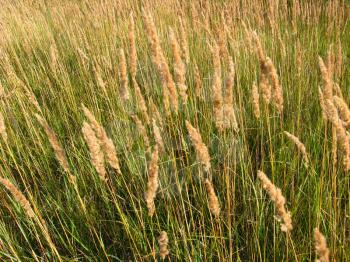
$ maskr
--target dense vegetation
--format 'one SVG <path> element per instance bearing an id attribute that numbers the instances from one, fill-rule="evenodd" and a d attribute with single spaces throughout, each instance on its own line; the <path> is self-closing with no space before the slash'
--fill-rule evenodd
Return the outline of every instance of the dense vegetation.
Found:
<path id="1" fill-rule="evenodd" d="M 349 102 L 350 5 L 346 0 L 316 1 L 283 0 L 247 1 L 171 0 L 15 1 L 5 0 L 1 2 L 0 17 L 0 257 L 2 261 L 148 261 L 163 259 L 173 261 L 311 261 L 317 257 L 321 261 L 350 261 L 350 175 L 350 117 Z"/>

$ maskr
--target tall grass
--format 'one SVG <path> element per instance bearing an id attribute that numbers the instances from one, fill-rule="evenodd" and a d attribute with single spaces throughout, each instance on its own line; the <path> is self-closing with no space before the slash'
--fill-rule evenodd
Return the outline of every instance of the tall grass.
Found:
<path id="1" fill-rule="evenodd" d="M 4 261 L 146 261 L 159 260 L 184 261 L 309 261 L 317 258 L 321 261 L 350 261 L 350 202 L 349 195 L 350 179 L 349 100 L 350 6 L 347 1 L 286 1 L 187 1 L 175 0 L 117 1 L 17 1 L 3 0 L 0 10 L 0 258 Z"/>

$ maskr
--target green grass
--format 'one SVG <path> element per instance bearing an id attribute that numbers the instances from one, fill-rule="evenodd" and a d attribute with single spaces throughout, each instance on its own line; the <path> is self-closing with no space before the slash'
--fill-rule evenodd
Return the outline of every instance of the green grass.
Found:
<path id="1" fill-rule="evenodd" d="M 326 236 L 332 257 L 340 261 L 350 261 L 350 239 L 348 226 L 350 222 L 349 173 L 344 171 L 341 151 L 334 171 L 332 165 L 332 127 L 323 121 L 318 96 L 318 87 L 323 85 L 318 65 L 318 55 L 326 59 L 330 44 L 337 50 L 339 40 L 342 46 L 343 72 L 334 78 L 341 88 L 345 101 L 349 102 L 349 78 L 350 30 L 347 15 L 341 13 L 350 5 L 336 0 L 337 12 L 327 16 L 327 2 L 301 4 L 301 15 L 293 20 L 291 4 L 286 15 L 281 7 L 275 14 L 277 35 L 272 32 L 268 18 L 268 3 L 253 2 L 242 4 L 235 14 L 236 1 L 209 1 L 210 10 L 197 6 L 198 13 L 210 18 L 211 33 L 204 30 L 205 19 L 199 15 L 199 22 L 193 25 L 191 5 L 173 0 L 161 1 L 146 1 L 154 16 L 160 40 L 171 70 L 173 58 L 168 37 L 169 26 L 179 29 L 178 13 L 182 12 L 187 29 L 191 59 L 187 66 L 188 104 L 180 107 L 179 114 L 165 118 L 160 78 L 153 64 L 141 14 L 142 1 L 118 2 L 109 1 L 49 2 L 37 1 L 34 6 L 27 1 L 20 3 L 6 2 L 0 14 L 0 82 L 6 93 L 0 99 L 0 112 L 4 115 L 8 136 L 7 142 L 0 138 L 0 175 L 12 181 L 26 196 L 37 215 L 43 218 L 53 243 L 49 244 L 36 219 L 29 219 L 22 208 L 5 188 L 0 188 L 0 258 L 4 261 L 137 261 L 160 260 L 157 238 L 162 230 L 168 233 L 170 255 L 168 259 L 174 261 L 308 261 L 315 260 L 313 231 L 316 226 Z M 125 104 L 119 97 L 118 48 L 124 48 L 128 59 L 128 17 L 132 9 L 135 17 L 138 60 L 137 80 L 147 103 L 152 99 L 163 116 L 162 136 L 166 147 L 159 160 L 159 187 L 155 201 L 156 214 L 149 218 L 144 198 L 147 182 L 149 157 L 144 142 L 131 118 L 134 112 L 142 119 L 136 104 L 131 78 L 129 86 L 133 99 Z M 218 131 L 214 125 L 212 95 L 213 58 L 207 44 L 224 36 L 220 16 L 224 9 L 232 22 L 226 44 L 235 64 L 234 104 L 239 130 Z M 259 82 L 259 62 L 254 52 L 249 50 L 247 37 L 242 24 L 243 20 L 251 30 L 256 30 L 268 55 L 276 66 L 284 93 L 284 112 L 281 116 L 273 106 L 259 105 L 263 116 L 258 120 L 254 117 L 251 99 L 251 88 L 254 81 Z M 81 103 L 91 110 L 115 144 L 120 162 L 122 175 L 108 169 L 108 184 L 101 181 L 93 165 L 81 131 L 84 118 Z M 202 179 L 203 173 L 185 127 L 185 119 L 190 121 L 199 130 L 211 156 L 213 184 L 221 205 L 221 217 L 217 220 L 210 214 L 205 187 Z M 275 210 L 256 175 L 258 169 L 263 170 L 282 191 L 287 200 L 287 209 L 291 211 L 294 228 L 289 236 L 280 230 L 280 223 L 274 218 Z M 71 173 L 77 180 L 75 188 L 57 160 L 44 131 L 34 116 L 41 113 L 56 134 L 65 151 Z M 310 167 L 306 168 L 294 145 L 283 134 L 284 130 L 298 136 L 305 145 L 310 157 Z M 194 96 L 194 60 L 198 65 L 203 81 L 204 102 Z M 94 69 L 98 63 L 107 93 L 99 87 Z M 297 73 L 297 41 L 301 46 L 301 72 Z M 39 103 L 41 112 L 31 103 L 26 90 L 32 92 Z M 53 67 L 51 51 L 55 44 L 58 52 L 57 66 Z M 227 60 L 223 57 L 223 83 L 227 73 Z M 151 143 L 155 145 L 151 125 L 147 130 Z M 292 22 L 297 26 L 297 33 L 293 32 Z M 266 24 L 258 24 L 259 16 Z"/>

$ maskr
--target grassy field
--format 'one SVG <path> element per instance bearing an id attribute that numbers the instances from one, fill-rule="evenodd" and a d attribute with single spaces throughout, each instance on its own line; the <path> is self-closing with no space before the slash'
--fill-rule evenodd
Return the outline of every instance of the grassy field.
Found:
<path id="1" fill-rule="evenodd" d="M 350 261 L 350 112 L 349 108 L 350 2 L 343 0 L 319 1 L 279 0 L 252 1 L 200 0 L 196 1 L 170 0 L 14 1 L 2 0 L 0 11 L 0 261 L 313 261 Z"/>

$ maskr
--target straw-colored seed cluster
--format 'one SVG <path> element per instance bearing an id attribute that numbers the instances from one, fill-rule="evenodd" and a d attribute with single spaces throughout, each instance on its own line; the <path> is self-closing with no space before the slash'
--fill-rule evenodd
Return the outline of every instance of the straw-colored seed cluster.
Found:
<path id="1" fill-rule="evenodd" d="M 343 57 L 349 50 L 346 44 L 350 5 L 343 1 L 324 1 L 316 4 L 299 1 L 157 1 L 105 1 L 101 4 L 94 0 L 78 3 L 38 5 L 32 12 L 25 12 L 26 1 L 18 7 L 12 4 L 0 10 L 0 182 L 19 207 L 11 210 L 7 197 L 0 201 L 5 208 L 1 212 L 0 246 L 2 257 L 15 260 L 31 259 L 76 260 L 130 259 L 140 261 L 154 259 L 188 261 L 199 259 L 208 261 L 281 259 L 300 261 L 316 256 L 318 261 L 325 262 L 336 256 L 348 257 L 346 228 L 348 191 L 348 173 L 350 169 L 350 112 L 348 96 L 346 92 L 348 60 Z M 264 228 L 270 217 L 255 186 L 256 175 L 274 206 L 280 229 Z M 314 232 L 314 251 L 305 239 L 314 224 L 322 224 L 324 236 L 317 227 Z M 289 142 L 294 144 L 297 157 L 288 157 Z M 41 139 L 42 132 L 51 145 L 46 151 Z M 313 47 L 326 56 L 315 59 Z M 27 214 L 17 221 L 16 214 L 20 210 Z M 66 176 L 56 176 L 62 171 L 74 183 L 66 183 Z M 125 248 L 125 253 L 114 255 L 113 251 Z M 83 172 L 96 174 L 93 181 Z M 51 150 L 56 160 L 44 155 Z M 320 101 L 310 101 L 317 92 Z M 327 51 L 323 46 L 332 41 Z M 57 126 L 68 128 L 61 132 Z"/>
<path id="2" fill-rule="evenodd" d="M 286 201 L 284 196 L 282 194 L 281 189 L 277 188 L 270 180 L 266 175 L 266 174 L 261 171 L 258 171 L 258 177 L 262 182 L 264 188 L 270 196 L 271 200 L 275 203 L 279 219 L 280 219 L 284 222 L 281 223 L 281 230 L 284 232 L 290 232 L 293 228 L 291 216 L 290 212 L 289 212 L 285 209 L 285 205 Z"/>
<path id="3" fill-rule="evenodd" d="M 148 179 L 147 190 L 145 194 L 145 198 L 148 210 L 148 214 L 152 217 L 155 211 L 155 206 L 154 202 L 159 184 L 158 181 L 158 172 L 159 168 L 158 163 L 158 147 L 156 146 L 153 150 L 151 161 L 149 165 L 148 172 Z"/>
<path id="4" fill-rule="evenodd" d="M 15 185 L 14 185 L 7 179 L 0 177 L 0 183 L 9 190 L 15 199 L 23 208 L 28 216 L 28 217 L 32 218 L 36 215 L 35 214 L 29 202 L 23 193 L 18 190 Z"/>

